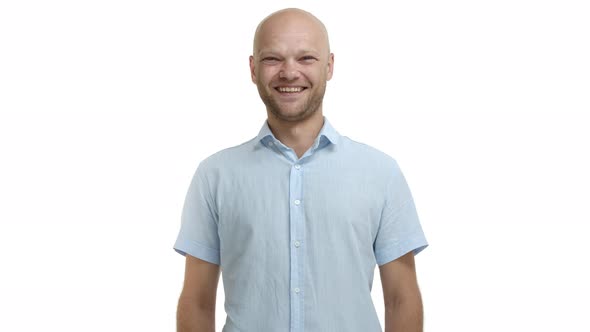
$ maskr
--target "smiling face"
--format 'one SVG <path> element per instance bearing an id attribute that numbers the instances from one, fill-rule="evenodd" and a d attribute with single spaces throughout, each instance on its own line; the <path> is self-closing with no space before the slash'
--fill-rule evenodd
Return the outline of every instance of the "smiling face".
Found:
<path id="1" fill-rule="evenodd" d="M 334 56 L 329 51 L 327 34 L 322 24 L 309 13 L 299 10 L 283 10 L 272 15 L 263 21 L 257 30 L 254 43 L 254 54 L 250 58 L 250 67 L 252 80 L 257 86 L 260 96 L 268 111 L 279 119 L 287 121 L 299 121 L 310 116 L 321 108 L 327 82 L 332 76 Z"/>

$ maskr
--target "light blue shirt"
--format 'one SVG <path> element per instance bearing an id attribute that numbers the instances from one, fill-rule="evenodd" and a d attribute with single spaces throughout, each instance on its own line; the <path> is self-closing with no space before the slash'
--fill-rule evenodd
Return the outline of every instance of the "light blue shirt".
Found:
<path id="1" fill-rule="evenodd" d="M 242 144 L 216 152 L 200 162 L 189 186 L 182 212 L 181 227 L 173 249 L 183 255 L 188 254 L 220 266 L 225 295 L 226 320 L 222 332 L 373 332 L 382 331 L 371 296 L 371 291 L 375 266 L 385 264 L 412 250 L 416 255 L 428 245 L 419 221 L 414 201 L 406 181 L 394 158 L 370 146 L 340 135 L 324 115 L 324 124 L 313 144 L 300 158 L 272 134 L 265 119 L 258 136 Z"/>

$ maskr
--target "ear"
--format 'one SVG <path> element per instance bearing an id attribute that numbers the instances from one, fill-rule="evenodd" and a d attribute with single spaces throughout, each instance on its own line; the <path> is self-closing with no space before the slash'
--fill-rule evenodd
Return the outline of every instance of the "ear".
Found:
<path id="1" fill-rule="evenodd" d="M 256 84 L 256 77 L 255 70 L 254 57 L 252 56 L 249 57 L 249 62 L 251 78 L 252 82 Z"/>
<path id="2" fill-rule="evenodd" d="M 332 53 L 330 53 L 328 62 L 327 75 L 327 80 L 329 80 L 331 79 L 333 75 L 334 63 L 334 54 Z"/>

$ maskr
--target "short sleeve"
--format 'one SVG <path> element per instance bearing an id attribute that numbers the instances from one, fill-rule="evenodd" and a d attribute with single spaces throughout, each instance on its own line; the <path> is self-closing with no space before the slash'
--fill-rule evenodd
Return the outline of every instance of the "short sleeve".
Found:
<path id="1" fill-rule="evenodd" d="M 396 162 L 394 162 L 393 173 L 386 190 L 384 206 L 382 212 L 378 230 L 374 244 L 374 249 L 376 261 L 379 266 L 394 260 L 411 251 L 416 255 L 428 246 L 428 244 L 421 226 L 416 209 L 413 198 L 405 178 Z"/>
<path id="2" fill-rule="evenodd" d="M 182 210 L 180 230 L 173 248 L 179 253 L 184 256 L 187 254 L 218 265 L 220 264 L 220 249 L 218 231 L 218 217 L 216 209 L 210 190 L 203 164 L 201 163 L 194 174 L 187 192 Z"/>

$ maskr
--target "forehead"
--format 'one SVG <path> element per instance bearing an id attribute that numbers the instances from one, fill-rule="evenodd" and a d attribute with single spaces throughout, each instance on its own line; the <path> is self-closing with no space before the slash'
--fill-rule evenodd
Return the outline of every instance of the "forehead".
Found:
<path id="1" fill-rule="evenodd" d="M 320 53 L 322 52 L 321 39 L 308 33 L 300 32 L 274 32 L 260 39 L 258 53 L 273 52 L 309 52 Z"/>
<path id="2" fill-rule="evenodd" d="M 316 22 L 310 19 L 298 17 L 299 18 L 282 18 L 276 17 L 269 20 L 263 24 L 258 32 L 257 41 L 257 47 L 258 53 L 270 50 L 279 51 L 312 51 L 320 53 L 327 52 L 327 36 L 322 27 Z"/>

